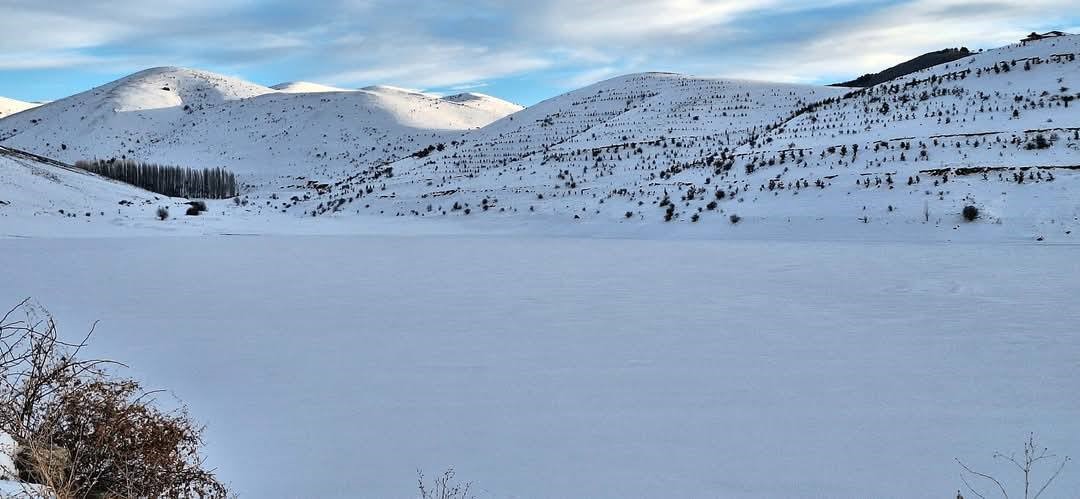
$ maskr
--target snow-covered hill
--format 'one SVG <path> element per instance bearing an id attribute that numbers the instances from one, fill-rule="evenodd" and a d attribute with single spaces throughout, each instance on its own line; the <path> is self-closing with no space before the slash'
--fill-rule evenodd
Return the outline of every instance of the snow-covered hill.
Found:
<path id="1" fill-rule="evenodd" d="M 591 215 L 602 197 L 612 190 L 624 190 L 631 199 L 663 190 L 658 173 L 669 165 L 699 161 L 744 144 L 806 105 L 841 94 L 846 90 L 824 87 L 696 78 L 670 74 L 651 73 L 619 77 L 545 101 L 469 134 L 455 142 L 392 164 L 394 176 L 386 195 L 396 211 L 438 215 L 471 207 L 484 210 L 483 198 L 488 198 L 486 211 L 534 212 L 538 203 L 545 213 L 559 212 L 569 217 Z M 344 193 L 368 188 L 369 179 L 354 177 L 343 182 Z M 430 198 L 441 198 L 429 212 Z M 383 182 L 381 172 L 374 172 L 376 181 Z"/>
<path id="2" fill-rule="evenodd" d="M 361 91 L 290 93 L 206 72 L 170 67 L 147 70 L 103 86 L 0 121 L 0 143 L 70 163 L 87 158 L 128 158 L 193 167 L 225 167 L 240 174 L 249 184 L 270 185 L 275 178 L 343 172 L 395 159 L 434 142 L 452 139 L 465 130 L 482 127 L 506 114 L 489 106 L 476 106 L 443 100 L 438 97 L 380 87 Z"/>
<path id="3" fill-rule="evenodd" d="M 16 219 L 24 221 L 41 216 L 48 218 L 60 217 L 80 221 L 100 222 L 104 220 L 113 223 L 131 219 L 151 219 L 158 206 L 167 206 L 174 203 L 152 193 L 76 169 L 42 162 L 0 147 L 0 220 L 7 220 L 5 226 L 9 228 L 13 226 Z"/>
<path id="4" fill-rule="evenodd" d="M 2 118 L 29 109 L 39 106 L 38 104 L 20 101 L 0 96 L 0 118 Z"/>
<path id="5" fill-rule="evenodd" d="M 565 94 L 524 109 L 481 93 L 443 97 L 386 85 L 341 92 L 299 82 L 273 89 L 203 72 L 173 68 L 151 69 L 91 91 L 0 120 L 0 143 L 70 162 L 85 157 L 125 157 L 197 167 L 224 166 L 239 174 L 248 204 L 237 212 L 262 216 L 362 215 L 503 220 L 531 219 L 546 227 L 588 222 L 613 228 L 688 224 L 707 225 L 714 234 L 727 234 L 739 222 L 785 231 L 820 231 L 824 225 L 910 227 L 959 228 L 963 207 L 975 206 L 981 222 L 1005 225 L 1014 236 L 1065 238 L 1080 228 L 1080 114 L 1074 109 L 1080 81 L 1080 36 L 1067 36 L 989 50 L 864 90 L 647 73 L 626 75 Z"/>
<path id="6" fill-rule="evenodd" d="M 301 81 L 295 81 L 278 84 L 271 87 L 272 89 L 287 93 L 314 93 L 341 92 L 352 91 L 350 90 L 311 82 Z"/>
<path id="7" fill-rule="evenodd" d="M 522 110 L 525 107 L 488 95 L 479 93 L 469 92 L 443 97 L 443 100 L 457 103 L 483 111 L 490 112 L 493 116 L 504 117 Z"/>
<path id="8" fill-rule="evenodd" d="M 1023 222 L 1025 234 L 1070 234 L 1077 223 L 1080 112 L 1074 109 L 1080 81 L 1080 36 L 1069 36 L 990 50 L 865 90 L 706 79 L 655 73 L 619 77 L 544 102 L 448 142 L 364 174 L 335 179 L 300 206 L 307 213 L 376 213 L 418 217 L 514 215 L 633 224 L 669 221 L 730 224 L 733 216 L 811 226 L 825 219 L 857 223 L 957 225 L 964 205 L 977 206 L 983 222 Z"/>

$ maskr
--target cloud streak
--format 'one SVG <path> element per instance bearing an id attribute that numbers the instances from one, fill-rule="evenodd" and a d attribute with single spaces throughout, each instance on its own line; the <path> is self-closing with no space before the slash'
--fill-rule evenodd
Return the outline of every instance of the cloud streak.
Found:
<path id="1" fill-rule="evenodd" d="M 486 0 L 415 0 L 407 4 L 393 0 L 332 0 L 302 4 L 288 0 L 113 0 L 105 3 L 68 0 L 0 0 L 0 94 L 19 96 L 28 75 L 71 76 L 73 86 L 110 78 L 146 65 L 183 64 L 242 76 L 268 84 L 300 79 L 351 86 L 382 83 L 433 90 L 479 87 L 527 102 L 536 100 L 544 87 L 549 94 L 626 72 L 663 69 L 709 76 L 732 76 L 814 82 L 877 70 L 923 52 L 950 46 L 988 47 L 1005 44 L 1026 31 L 1078 26 L 1080 18 L 1070 0 Z"/>

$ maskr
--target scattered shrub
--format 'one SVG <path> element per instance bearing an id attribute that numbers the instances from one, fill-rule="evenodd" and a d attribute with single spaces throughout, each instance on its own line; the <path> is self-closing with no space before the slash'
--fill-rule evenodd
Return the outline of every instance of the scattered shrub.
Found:
<path id="1" fill-rule="evenodd" d="M 980 213 L 978 208 L 972 205 L 966 205 L 962 211 L 962 215 L 965 220 L 969 222 L 973 222 L 979 217 Z"/>
<path id="2" fill-rule="evenodd" d="M 1023 477 L 1022 482 L 1016 485 L 1016 496 L 1020 496 L 1021 489 L 1025 499 L 1029 498 L 1038 499 L 1058 477 L 1072 459 L 1068 456 L 1060 457 L 1050 452 L 1048 448 L 1038 445 L 1032 432 L 1024 443 L 1023 456 L 1018 456 L 1014 453 L 1006 454 L 999 452 L 994 452 L 994 459 L 1010 464 L 1018 470 Z M 965 487 L 977 497 L 984 498 L 989 494 L 986 490 L 1000 491 L 1002 497 L 1008 498 L 1010 486 L 1005 480 L 973 469 L 957 458 L 956 462 L 961 466 L 960 478 Z M 1051 466 L 1047 472 L 1048 478 L 1035 478 L 1035 466 L 1043 464 Z M 978 491 L 972 482 L 981 483 L 983 492 Z M 961 497 L 959 491 L 956 496 Z"/>
<path id="3" fill-rule="evenodd" d="M 738 224 L 742 220 L 741 217 L 736 214 L 731 214 L 733 215 L 730 215 L 729 219 L 732 224 Z"/>
<path id="4" fill-rule="evenodd" d="M 439 476 L 435 478 L 430 485 L 425 483 L 425 479 L 422 471 L 418 469 L 418 489 L 420 499 L 469 499 L 473 497 L 469 492 L 473 483 L 469 482 L 463 484 L 457 483 L 455 479 L 456 474 L 453 468 L 449 468 Z"/>
<path id="5" fill-rule="evenodd" d="M 169 218 L 169 212 L 167 208 L 165 207 L 159 207 L 156 212 L 156 215 L 158 219 L 163 221 Z"/>

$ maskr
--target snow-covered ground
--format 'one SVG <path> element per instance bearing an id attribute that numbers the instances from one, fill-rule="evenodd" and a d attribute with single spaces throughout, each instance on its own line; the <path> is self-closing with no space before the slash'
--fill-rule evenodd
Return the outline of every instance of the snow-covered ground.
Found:
<path id="1" fill-rule="evenodd" d="M 836 241 L 712 241 L 500 236 L 295 236 L 0 239 L 0 304 L 32 296 L 52 309 L 66 335 L 78 335 L 100 319 L 92 352 L 126 361 L 148 386 L 172 389 L 208 426 L 209 456 L 224 478 L 246 497 L 413 497 L 416 468 L 432 474 L 452 465 L 482 498 L 611 497 L 950 497 L 961 487 L 955 457 L 1016 482 L 1017 475 L 990 457 L 995 450 L 1017 451 L 1029 430 L 1059 454 L 1080 455 L 1080 303 L 1080 266 L 1075 245 Z M 1080 487 L 1080 470 L 1069 466 L 1044 498 L 1073 498 Z"/>
<path id="2" fill-rule="evenodd" d="M 2 118 L 29 109 L 39 106 L 38 104 L 30 103 L 16 100 L 0 96 L 0 118 Z"/>

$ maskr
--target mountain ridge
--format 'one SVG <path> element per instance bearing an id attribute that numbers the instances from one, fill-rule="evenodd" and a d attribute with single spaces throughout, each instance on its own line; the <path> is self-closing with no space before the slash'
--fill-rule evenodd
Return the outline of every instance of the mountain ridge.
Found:
<path id="1" fill-rule="evenodd" d="M 0 96 L 0 119 L 38 106 L 41 104 L 39 104 L 21 101 Z"/>
<path id="2" fill-rule="evenodd" d="M 1080 37 L 1069 36 L 1022 45 L 1010 45 L 914 72 L 877 86 L 858 89 L 691 76 L 654 72 L 623 75 L 557 96 L 524 109 L 486 114 L 468 106 L 495 99 L 475 92 L 441 97 L 393 87 L 378 87 L 348 92 L 295 94 L 221 81 L 229 90 L 206 102 L 198 101 L 209 89 L 169 89 L 193 110 L 156 106 L 134 112 L 111 110 L 104 115 L 130 118 L 113 132 L 144 131 L 168 116 L 164 133 L 97 137 L 75 146 L 65 142 L 103 128 L 98 121 L 86 132 L 78 132 L 74 115 L 57 126 L 40 110 L 0 121 L 2 142 L 59 159 L 112 156 L 120 145 L 135 159 L 198 167 L 224 166 L 237 173 L 252 204 L 240 212 L 298 217 L 362 215 L 425 218 L 471 217 L 513 220 L 533 217 L 555 224 L 586 222 L 632 227 L 638 224 L 707 222 L 718 228 L 744 220 L 813 224 L 828 220 L 944 226 L 957 221 L 962 207 L 978 206 L 987 220 L 1022 220 L 1026 231 L 1045 230 L 1050 220 L 1078 220 L 1073 195 L 1080 155 L 1080 122 L 1070 107 L 1080 94 L 1070 89 L 1080 77 Z M 1031 202 L 1038 198 L 1050 201 L 1043 207 Z"/>

